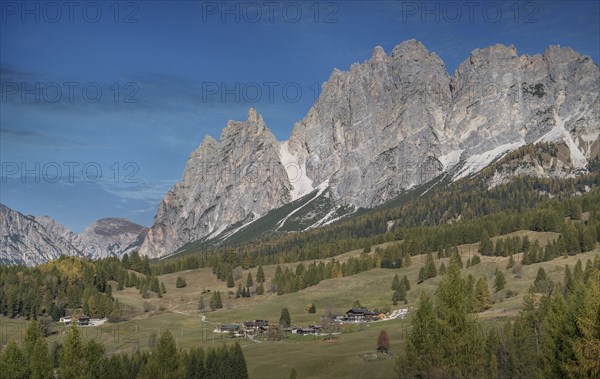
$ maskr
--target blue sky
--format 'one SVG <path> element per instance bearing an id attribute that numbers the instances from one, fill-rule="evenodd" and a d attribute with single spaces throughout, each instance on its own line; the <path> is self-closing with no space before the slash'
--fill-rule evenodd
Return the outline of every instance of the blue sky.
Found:
<path id="1" fill-rule="evenodd" d="M 600 3 L 592 1 L 415 2 L 411 1 L 251 2 L 148 1 L 141 2 L 83 1 L 70 10 L 63 2 L 0 1 L 0 157 L 1 163 L 0 202 L 25 214 L 49 215 L 78 232 L 101 217 L 123 217 L 150 226 L 161 198 L 181 176 L 188 156 L 208 133 L 217 139 L 228 119 L 244 120 L 249 107 L 255 107 L 279 140 L 288 139 L 294 123 L 305 116 L 334 67 L 347 71 L 351 64 L 369 59 L 373 46 L 382 45 L 388 54 L 394 46 L 407 39 L 417 39 L 441 57 L 451 75 L 472 50 L 498 43 L 516 45 L 519 54 L 541 54 L 551 43 L 570 47 L 598 62 L 600 53 Z"/>

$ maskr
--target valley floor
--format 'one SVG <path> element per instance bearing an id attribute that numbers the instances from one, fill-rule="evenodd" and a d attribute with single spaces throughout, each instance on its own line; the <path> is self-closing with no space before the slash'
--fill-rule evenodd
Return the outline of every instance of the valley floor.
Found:
<path id="1" fill-rule="evenodd" d="M 251 378 L 287 378 L 294 367 L 301 378 L 394 378 L 394 355 L 401 351 L 405 337 L 410 327 L 410 317 L 375 323 L 342 325 L 339 333 L 332 341 L 321 337 L 288 334 L 285 340 L 259 342 L 212 332 L 219 323 L 242 323 L 249 320 L 264 319 L 277 325 L 282 307 L 288 308 L 293 326 L 305 326 L 320 321 L 320 315 L 328 313 L 341 314 L 348 310 L 356 300 L 369 309 L 389 307 L 395 309 L 415 306 L 422 290 L 433 293 L 442 277 L 437 276 L 417 285 L 419 269 L 425 264 L 425 255 L 413 257 L 411 266 L 398 269 L 374 269 L 351 276 L 325 280 L 316 285 L 291 294 L 280 295 L 272 294 L 268 279 L 274 276 L 276 266 L 263 266 L 266 278 L 265 295 L 237 299 L 228 293 L 231 289 L 215 277 L 210 268 L 192 270 L 159 276 L 167 290 L 161 299 L 155 298 L 144 300 L 134 287 L 112 293 L 120 302 L 126 321 L 114 324 L 108 323 L 95 327 L 82 328 L 84 336 L 98 340 L 104 344 L 108 353 L 130 353 L 138 349 L 148 349 L 152 334 L 167 328 L 172 332 L 179 347 L 211 346 L 238 341 L 242 346 Z M 532 285 L 539 267 L 543 267 L 551 280 L 562 282 L 565 265 L 574 266 L 578 259 L 584 263 L 600 254 L 598 245 L 594 251 L 564 258 L 560 257 L 551 261 L 523 266 L 518 276 L 506 268 L 508 257 L 481 257 L 481 263 L 462 270 L 464 274 L 471 274 L 477 279 L 484 276 L 488 279 L 492 303 L 491 308 L 477 315 L 491 326 L 497 326 L 506 319 L 517 315 L 528 288 Z M 395 274 L 408 277 L 411 284 L 407 305 L 392 306 L 392 280 Z M 2 341 L 13 338 L 21 339 L 24 333 L 26 320 L 0 318 Z M 201 295 L 207 307 L 210 300 L 210 291 L 222 291 L 224 308 L 213 312 L 199 312 L 198 303 Z M 519 231 L 509 235 L 528 236 L 531 241 L 538 240 L 542 246 L 549 241 L 558 237 L 558 233 L 543 233 L 528 231 Z M 386 330 L 389 336 L 392 356 L 376 354 L 377 337 L 381 330 Z M 504 290 L 494 294 L 493 281 L 495 269 L 503 270 L 507 282 Z M 477 252 L 477 244 L 459 246 L 463 263 Z M 335 257 L 341 261 L 361 254 L 361 249 Z M 58 333 L 48 337 L 50 343 L 61 338 L 63 326 L 57 324 Z M 239 280 L 245 280 L 249 270 L 256 278 L 256 268 L 238 272 Z M 177 289 L 175 283 L 178 276 L 185 278 L 188 286 Z M 307 303 L 316 304 L 316 314 L 309 314 L 304 310 Z M 448 258 L 435 261 L 437 268 L 443 262 L 448 266 Z M 144 313 L 145 300 L 152 309 Z M 507 298 L 509 291 L 516 294 Z M 299 263 L 286 265 L 292 268 Z M 514 260 L 520 261 L 518 254 Z"/>

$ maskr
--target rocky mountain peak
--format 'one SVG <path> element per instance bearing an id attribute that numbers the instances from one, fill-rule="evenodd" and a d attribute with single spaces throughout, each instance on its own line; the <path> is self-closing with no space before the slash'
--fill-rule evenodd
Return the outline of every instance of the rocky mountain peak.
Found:
<path id="1" fill-rule="evenodd" d="M 66 255 L 82 256 L 95 259 L 110 256 L 119 257 L 134 250 L 138 250 L 146 236 L 147 228 L 125 219 L 115 218 L 108 218 L 99 220 L 89 226 L 80 234 L 75 233 L 49 216 L 26 216 L 5 206 L 0 203 L 0 260 L 5 263 L 33 265 L 38 264 Z"/>
<path id="2" fill-rule="evenodd" d="M 387 58 L 387 56 L 384 50 L 381 46 L 376 46 L 372 51 L 372 56 L 371 60 L 375 62 L 385 61 Z"/>
<path id="3" fill-rule="evenodd" d="M 507 46 L 503 44 L 497 44 L 495 45 L 480 49 L 476 49 L 471 52 L 469 60 L 469 64 L 476 66 L 480 66 L 490 62 L 491 61 L 505 61 L 514 59 L 518 58 L 517 50 L 514 45 Z"/>
<path id="4" fill-rule="evenodd" d="M 268 128 L 262 117 L 256 110 L 251 108 L 245 121 L 229 121 L 223 130 L 218 141 L 212 141 L 202 144 L 198 151 L 192 153 L 184 171 L 184 180 L 173 187 L 161 202 L 154 224 L 139 252 L 155 257 L 175 251 L 186 243 L 203 237 L 212 233 L 221 233 L 230 225 L 238 223 L 242 225 L 253 221 L 273 208 L 273 204 L 280 207 L 290 200 L 291 185 L 280 158 L 280 144 Z"/>
<path id="5" fill-rule="evenodd" d="M 549 47 L 543 55 L 519 56 L 515 47 L 500 44 L 475 50 L 458 67 L 453 77 L 449 76 L 442 60 L 417 40 L 408 40 L 396 46 L 388 56 L 380 46 L 374 48 L 370 60 L 353 64 L 347 71 L 333 70 L 319 97 L 304 119 L 295 124 L 289 140 L 282 143 L 277 142 L 256 110 L 250 108 L 246 121 L 230 121 L 218 141 L 212 141 L 202 153 L 192 153 L 195 159 L 188 161 L 183 182 L 175 186 L 164 199 L 142 251 L 154 257 L 175 251 L 189 241 L 234 233 L 231 228 L 246 225 L 271 210 L 314 193 L 329 197 L 327 204 L 346 209 L 369 208 L 385 202 L 450 170 L 456 170 L 455 179 L 477 172 L 504 154 L 523 145 L 544 141 L 565 143 L 571 153 L 571 160 L 578 169 L 583 169 L 588 159 L 598 153 L 600 128 L 599 69 L 594 63 L 567 48 Z M 217 170 L 218 175 L 200 175 L 207 161 L 225 165 L 225 170 Z M 254 182 L 246 179 L 249 168 L 269 166 Z"/>

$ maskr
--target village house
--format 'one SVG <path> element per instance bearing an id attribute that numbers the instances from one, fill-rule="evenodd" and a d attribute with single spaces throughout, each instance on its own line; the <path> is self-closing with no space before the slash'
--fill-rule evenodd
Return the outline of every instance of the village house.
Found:
<path id="1" fill-rule="evenodd" d="M 268 329 L 269 324 L 267 320 L 255 320 L 251 321 L 246 321 L 243 323 L 244 329 L 247 333 L 262 333 L 267 331 Z"/>
<path id="2" fill-rule="evenodd" d="M 221 324 L 219 327 L 218 331 L 221 333 L 239 333 L 240 329 L 241 329 L 239 324 L 236 324 L 231 323 L 227 324 Z"/>
<path id="3" fill-rule="evenodd" d="M 350 308 L 341 319 L 341 321 L 346 322 L 365 322 L 378 320 L 382 319 L 380 313 L 370 311 L 366 308 Z"/>

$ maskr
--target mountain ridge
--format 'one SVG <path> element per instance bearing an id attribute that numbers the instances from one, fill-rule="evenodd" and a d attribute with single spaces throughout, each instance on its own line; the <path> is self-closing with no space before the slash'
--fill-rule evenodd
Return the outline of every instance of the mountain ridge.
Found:
<path id="1" fill-rule="evenodd" d="M 149 229 L 122 218 L 105 218 L 98 220 L 90 225 L 81 233 L 77 234 L 55 220 L 48 216 L 37 216 L 25 215 L 4 205 L 0 204 L 0 255 L 0 261 L 9 264 L 17 264 L 34 265 L 58 258 L 62 255 L 68 255 L 84 257 L 95 259 L 115 256 L 119 258 L 123 255 L 139 249 Z"/>
<path id="2" fill-rule="evenodd" d="M 271 211 L 300 198 L 325 185 L 331 195 L 331 208 L 321 210 L 324 216 L 336 208 L 347 207 L 350 213 L 360 208 L 372 208 L 440 175 L 452 171 L 456 180 L 477 173 L 502 156 L 522 146 L 543 142 L 562 142 L 569 150 L 570 161 L 565 163 L 584 173 L 588 161 L 599 154 L 600 114 L 600 70 L 589 57 L 581 56 L 570 48 L 549 46 L 543 54 L 519 56 L 514 46 L 496 45 L 476 50 L 449 76 L 442 60 L 415 39 L 397 45 L 388 56 L 381 47 L 374 48 L 371 59 L 352 65 L 347 72 L 334 69 L 321 94 L 304 119 L 296 123 L 287 141 L 276 141 L 259 114 L 251 107 L 246 122 L 229 121 L 218 141 L 206 136 L 201 147 L 191 154 L 184 173 L 184 180 L 176 185 L 163 200 L 140 253 L 155 257 L 166 255 L 195 240 L 216 238 L 232 225 L 247 225 Z M 252 166 L 261 168 L 259 189 L 244 182 L 244 174 Z M 206 175 L 197 170 L 199 163 L 227 162 L 231 165 Z M 245 139 L 240 130 L 246 128 L 256 130 L 256 139 Z M 199 221 L 189 215 L 190 211 L 200 214 Z M 575 175 L 570 168 L 560 175 Z M 231 172 L 237 173 L 240 179 L 231 179 Z M 214 192 L 217 196 L 206 196 L 201 192 Z M 236 193 L 234 201 L 227 193 Z M 544 174 L 534 170 L 529 175 Z"/>

